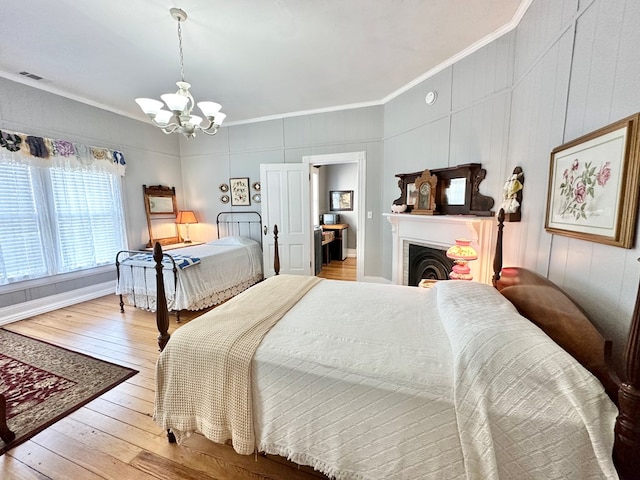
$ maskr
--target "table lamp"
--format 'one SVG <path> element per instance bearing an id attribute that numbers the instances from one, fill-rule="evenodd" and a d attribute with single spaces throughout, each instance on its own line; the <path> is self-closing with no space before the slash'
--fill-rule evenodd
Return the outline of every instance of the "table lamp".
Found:
<path id="1" fill-rule="evenodd" d="M 190 243 L 192 242 L 189 237 L 189 233 L 188 229 L 190 224 L 198 223 L 194 213 L 192 210 L 185 210 L 183 211 L 179 211 L 176 218 L 176 223 L 185 225 L 185 232 L 183 239 L 183 243 Z"/>
<path id="2" fill-rule="evenodd" d="M 472 276 L 467 262 L 477 259 L 478 255 L 474 248 L 470 245 L 471 241 L 466 239 L 460 238 L 462 239 L 456 239 L 456 244 L 449 248 L 446 253 L 446 256 L 454 260 L 454 265 L 448 277 L 453 280 L 472 280 Z"/>

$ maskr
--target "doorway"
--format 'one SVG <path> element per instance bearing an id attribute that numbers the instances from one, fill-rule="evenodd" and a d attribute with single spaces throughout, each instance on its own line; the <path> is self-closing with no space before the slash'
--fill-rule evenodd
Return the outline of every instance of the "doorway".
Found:
<path id="1" fill-rule="evenodd" d="M 353 152 L 333 154 L 303 156 L 303 163 L 307 163 L 313 166 L 317 167 L 347 164 L 355 164 L 354 197 L 354 201 L 353 210 L 350 214 L 350 218 L 349 223 L 353 225 L 352 233 L 356 239 L 356 256 L 355 260 L 356 280 L 361 281 L 364 277 L 365 234 L 365 203 L 366 155 L 364 151 L 359 152 Z M 320 224 L 319 214 L 324 213 L 317 209 L 317 197 L 309 207 L 312 215 L 316 215 L 313 219 L 313 225 Z M 353 271 L 353 258 L 344 261 L 352 266 L 348 269 Z"/>

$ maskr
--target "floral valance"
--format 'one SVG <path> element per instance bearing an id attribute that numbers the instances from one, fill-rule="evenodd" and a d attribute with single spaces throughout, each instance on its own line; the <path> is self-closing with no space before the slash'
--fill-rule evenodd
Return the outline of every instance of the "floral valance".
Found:
<path id="1" fill-rule="evenodd" d="M 73 169 L 91 171 L 108 171 L 124 177 L 126 164 L 123 153 L 121 152 L 100 147 L 95 147 L 63 140 L 46 138 L 4 130 L 0 130 L 0 152 L 4 149 L 18 155 L 11 155 L 11 160 L 17 162 L 39 163 L 45 166 L 55 166 Z M 1 156 L 6 159 L 6 155 Z"/>

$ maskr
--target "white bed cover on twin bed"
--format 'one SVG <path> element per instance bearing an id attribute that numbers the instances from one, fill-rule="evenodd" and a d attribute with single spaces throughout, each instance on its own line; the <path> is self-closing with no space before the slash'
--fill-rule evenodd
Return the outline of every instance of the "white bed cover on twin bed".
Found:
<path id="1" fill-rule="evenodd" d="M 174 273 L 169 269 L 164 270 L 165 293 L 169 310 L 199 310 L 221 302 L 239 293 L 254 284 L 262 278 L 262 249 L 256 241 L 242 237 L 230 236 L 203 244 L 171 250 L 165 253 L 191 256 L 200 258 L 200 263 L 179 270 L 178 289 L 174 288 Z M 129 303 L 150 311 L 156 311 L 156 274 L 154 268 L 128 268 L 123 264 L 121 268 L 120 282 L 115 293 L 127 294 Z M 132 291 L 135 284 L 135 299 Z"/>
<path id="2" fill-rule="evenodd" d="M 340 479 L 564 479 L 617 478 L 611 459 L 613 427 L 617 411 L 596 379 L 534 326 L 518 315 L 514 308 L 491 287 L 473 282 L 439 282 L 435 289 L 329 281 L 319 283 L 272 328 L 256 351 L 252 364 L 254 421 L 258 450 L 284 456 Z M 189 380 L 198 386 L 198 396 L 207 395 L 205 381 Z"/>

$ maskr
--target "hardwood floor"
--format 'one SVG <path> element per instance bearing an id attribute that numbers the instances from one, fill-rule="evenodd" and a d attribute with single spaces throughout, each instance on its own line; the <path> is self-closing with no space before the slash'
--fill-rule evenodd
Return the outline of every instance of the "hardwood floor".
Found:
<path id="1" fill-rule="evenodd" d="M 343 261 L 337 260 L 333 260 L 328 264 L 323 264 L 322 269 L 317 276 L 323 278 L 347 281 L 356 281 L 357 276 L 356 273 L 356 257 L 348 257 Z"/>
<path id="2" fill-rule="evenodd" d="M 193 435 L 180 446 L 167 443 L 165 431 L 152 420 L 154 404 L 154 368 L 158 353 L 154 314 L 129 307 L 120 314 L 117 295 L 111 295 L 9 324 L 4 328 L 109 361 L 137 369 L 139 373 L 85 406 L 0 457 L 0 478 L 5 480 L 54 479 L 103 479 L 126 480 L 159 479 L 196 480 L 232 479 L 307 480 L 325 477 L 307 467 L 299 467 L 279 457 L 237 455 L 230 446 L 214 444 L 200 435 Z M 182 325 L 194 318 L 193 312 L 182 312 Z M 171 316 L 171 333 L 176 329 L 175 317 Z M 337 267 L 340 262 L 331 262 Z"/>

